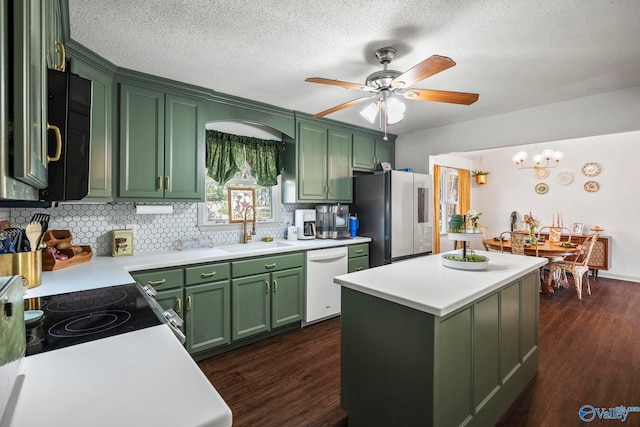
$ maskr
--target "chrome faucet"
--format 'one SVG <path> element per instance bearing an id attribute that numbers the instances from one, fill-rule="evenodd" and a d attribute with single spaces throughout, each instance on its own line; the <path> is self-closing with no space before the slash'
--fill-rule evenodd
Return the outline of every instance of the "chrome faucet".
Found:
<path id="1" fill-rule="evenodd" d="M 256 234 L 255 228 L 256 212 L 254 207 L 253 206 L 249 206 L 245 209 L 244 213 L 243 222 L 243 243 L 246 244 L 252 239 L 252 236 Z M 253 210 L 254 217 L 252 225 L 251 233 L 249 235 L 247 232 L 247 214 L 249 210 L 249 209 Z"/>

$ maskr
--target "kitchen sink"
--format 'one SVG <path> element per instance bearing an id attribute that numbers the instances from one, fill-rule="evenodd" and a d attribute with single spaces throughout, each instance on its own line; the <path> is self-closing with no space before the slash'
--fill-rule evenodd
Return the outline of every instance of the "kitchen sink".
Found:
<path id="1" fill-rule="evenodd" d="M 293 245 L 286 242 L 276 241 L 270 242 L 259 242 L 244 244 L 221 246 L 216 249 L 230 253 L 242 253 L 260 251 L 264 250 L 277 248 L 292 247 Z"/>

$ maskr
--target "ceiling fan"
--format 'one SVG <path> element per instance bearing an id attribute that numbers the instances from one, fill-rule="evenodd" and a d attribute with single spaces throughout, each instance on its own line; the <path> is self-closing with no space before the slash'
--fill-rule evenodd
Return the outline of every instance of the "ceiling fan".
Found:
<path id="1" fill-rule="evenodd" d="M 384 126 L 386 140 L 386 127 L 402 120 L 405 107 L 395 96 L 400 95 L 409 100 L 418 100 L 470 105 L 478 99 L 479 95 L 472 93 L 410 88 L 414 84 L 449 68 L 455 65 L 454 61 L 447 57 L 434 55 L 421 62 L 404 73 L 399 71 L 387 69 L 388 65 L 396 55 L 396 49 L 389 46 L 376 50 L 375 56 L 385 69 L 369 74 L 364 84 L 360 84 L 316 77 L 306 79 L 305 81 L 336 86 L 369 92 L 370 95 L 352 100 L 315 114 L 314 117 L 322 117 L 368 100 L 376 99 L 360 113 L 373 124 L 378 115 L 380 119 L 380 126 Z"/>

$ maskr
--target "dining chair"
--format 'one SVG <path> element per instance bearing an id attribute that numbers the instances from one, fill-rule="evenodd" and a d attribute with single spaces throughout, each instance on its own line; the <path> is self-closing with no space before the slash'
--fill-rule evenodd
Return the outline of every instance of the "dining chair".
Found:
<path id="1" fill-rule="evenodd" d="M 499 237 L 501 249 L 501 252 L 511 252 L 512 254 L 525 255 L 525 237 L 528 233 L 521 231 L 505 231 L 500 234 Z M 506 251 L 503 245 L 505 235 L 509 235 L 511 243 L 511 251 Z"/>
<path id="2" fill-rule="evenodd" d="M 547 230 L 549 242 L 553 244 L 561 242 L 563 233 L 568 231 L 568 237 L 567 242 L 571 242 L 572 234 L 572 230 L 567 227 L 553 226 L 543 226 L 538 231 L 536 238 L 539 240 L 544 232 Z M 542 279 L 544 280 L 544 271 L 550 271 L 550 267 L 551 263 L 565 260 L 566 257 L 548 257 L 549 263 L 542 267 L 541 274 Z M 559 283 L 561 278 L 566 284 L 567 280 L 566 271 L 557 270 L 555 279 L 557 284 Z"/>
<path id="3" fill-rule="evenodd" d="M 582 282 L 585 275 L 590 269 L 588 264 L 592 254 L 595 243 L 598 237 L 598 233 L 587 236 L 587 237 L 583 243 L 581 253 L 572 261 L 559 261 L 550 263 L 550 271 L 547 286 L 552 287 L 553 280 L 557 280 L 558 275 L 556 272 L 570 273 L 573 275 L 577 294 L 579 300 L 582 300 Z M 589 279 L 588 274 L 586 276 L 586 284 L 587 294 L 591 295 Z"/>

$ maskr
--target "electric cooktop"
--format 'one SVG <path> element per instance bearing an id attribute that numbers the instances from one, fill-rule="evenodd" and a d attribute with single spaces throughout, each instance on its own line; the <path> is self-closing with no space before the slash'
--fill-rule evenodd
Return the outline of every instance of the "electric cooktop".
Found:
<path id="1" fill-rule="evenodd" d="M 83 343 L 162 324 L 141 287 L 136 284 L 122 285 L 34 298 L 25 300 L 25 308 L 32 316 L 26 319 L 27 356 Z"/>

